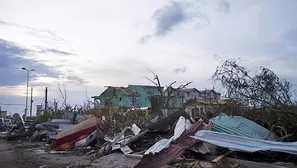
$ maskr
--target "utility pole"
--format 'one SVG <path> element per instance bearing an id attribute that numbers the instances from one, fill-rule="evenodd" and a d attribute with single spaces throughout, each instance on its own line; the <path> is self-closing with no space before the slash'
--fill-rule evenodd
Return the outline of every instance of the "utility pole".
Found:
<path id="1" fill-rule="evenodd" d="M 58 101 L 57 103 L 55 98 L 54 100 L 54 112 L 57 116 L 58 113 L 58 117 L 61 118 L 61 114 L 60 113 L 58 110 Z"/>
<path id="2" fill-rule="evenodd" d="M 33 97 L 33 87 L 31 87 L 31 95 L 30 108 L 30 117 L 32 117 L 32 111 Z"/>
<path id="3" fill-rule="evenodd" d="M 57 103 L 55 99 L 54 100 L 54 112 L 57 113 Z"/>
<path id="4" fill-rule="evenodd" d="M 27 120 L 28 105 L 28 94 L 29 80 L 29 71 L 27 71 L 27 80 L 26 93 L 26 102 L 25 115 L 25 120 Z"/>
<path id="5" fill-rule="evenodd" d="M 44 115 L 45 113 L 43 109 L 43 102 L 41 102 L 41 115 Z"/>
<path id="6" fill-rule="evenodd" d="M 28 76 L 30 76 L 30 72 L 34 71 L 34 69 L 28 70 L 28 69 L 23 67 L 22 70 L 25 70 L 27 73 L 27 80 L 26 95 L 26 102 L 25 115 L 24 113 L 25 120 L 26 120 L 28 109 L 28 90 L 30 77 Z"/>
<path id="7" fill-rule="evenodd" d="M 45 113 L 47 113 L 47 105 L 48 101 L 47 103 L 48 90 L 46 86 L 45 93 Z"/>

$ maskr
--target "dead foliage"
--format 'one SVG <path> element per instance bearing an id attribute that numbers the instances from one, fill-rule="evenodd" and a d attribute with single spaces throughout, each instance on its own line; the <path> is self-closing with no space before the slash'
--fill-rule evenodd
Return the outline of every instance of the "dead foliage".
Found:
<path id="1" fill-rule="evenodd" d="M 146 112 L 141 110 L 128 110 L 127 112 L 123 113 L 122 113 L 115 108 L 111 107 L 107 107 L 105 108 L 98 108 L 92 109 L 86 112 L 86 114 L 89 114 L 94 115 L 100 117 L 104 116 L 105 120 L 104 121 L 103 129 L 106 135 L 110 136 L 114 136 L 119 133 L 126 127 L 131 127 L 134 123 L 139 126 L 140 125 L 146 121 L 148 116 Z"/>
<path id="2" fill-rule="evenodd" d="M 159 96 L 160 96 L 163 102 L 162 105 L 164 109 L 169 109 L 174 108 L 175 103 L 178 103 L 176 100 L 178 96 L 179 91 L 188 87 L 192 82 L 188 82 L 184 84 L 179 85 L 178 87 L 174 87 L 174 85 L 178 82 L 176 81 L 171 82 L 168 86 L 165 87 L 165 91 L 164 90 L 163 91 L 164 87 L 161 86 L 161 83 L 158 75 L 152 70 L 149 71 L 152 73 L 153 77 L 152 79 L 147 77 L 144 77 L 147 79 L 152 83 L 159 88 L 158 90 L 160 94 Z"/>
<path id="3" fill-rule="evenodd" d="M 246 68 L 240 65 L 238 61 L 234 60 L 226 60 L 221 66 L 217 67 L 215 74 L 213 76 L 213 80 L 220 86 L 222 86 L 225 91 L 226 98 L 233 101 L 238 106 L 229 106 L 229 112 L 226 107 L 224 113 L 237 113 L 254 121 L 269 129 L 281 137 L 286 137 L 286 139 L 292 141 L 297 140 L 296 127 L 297 129 L 297 107 L 292 97 L 293 90 L 292 89 L 292 85 L 287 80 L 280 78 L 271 70 L 262 66 L 259 71 L 253 74 Z"/>

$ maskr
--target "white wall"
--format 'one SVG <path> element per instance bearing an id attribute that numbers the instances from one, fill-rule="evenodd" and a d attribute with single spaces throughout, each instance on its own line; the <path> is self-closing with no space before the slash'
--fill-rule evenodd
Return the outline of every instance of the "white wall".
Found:
<path id="1" fill-rule="evenodd" d="M 187 101 L 191 99 L 199 99 L 200 97 L 200 93 L 198 91 L 194 90 L 190 92 L 185 92 L 184 95 L 184 100 Z"/>

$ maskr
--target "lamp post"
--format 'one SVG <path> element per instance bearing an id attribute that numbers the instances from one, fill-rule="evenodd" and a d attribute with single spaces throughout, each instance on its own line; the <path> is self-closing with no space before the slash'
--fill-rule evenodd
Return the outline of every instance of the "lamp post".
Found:
<path id="1" fill-rule="evenodd" d="M 28 106 L 28 93 L 29 81 L 30 77 L 29 79 L 30 73 L 32 71 L 34 71 L 34 69 L 29 70 L 25 68 L 23 68 L 21 69 L 27 71 L 27 81 L 26 96 L 26 101 L 25 116 L 25 120 L 27 120 L 27 116 Z"/>

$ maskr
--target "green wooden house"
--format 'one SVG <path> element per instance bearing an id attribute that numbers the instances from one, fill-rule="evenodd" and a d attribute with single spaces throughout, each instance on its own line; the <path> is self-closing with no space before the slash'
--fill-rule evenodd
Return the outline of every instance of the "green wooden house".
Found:
<path id="1" fill-rule="evenodd" d="M 110 86 L 98 97 L 100 102 L 100 107 L 112 106 L 115 107 L 122 107 L 129 108 L 135 106 L 136 102 L 136 98 L 140 95 L 138 93 L 125 87 L 112 87 Z"/>
<path id="2" fill-rule="evenodd" d="M 155 86 L 137 85 L 130 85 L 127 87 L 109 87 L 103 92 L 102 92 L 100 96 L 96 96 L 92 97 L 94 100 L 94 106 L 97 107 L 102 107 L 111 106 L 120 108 L 122 107 L 129 108 L 133 107 L 137 108 L 144 107 L 150 107 L 150 96 L 156 95 L 160 95 L 160 88 L 163 92 L 163 87 L 159 88 L 160 87 Z"/>
<path id="3" fill-rule="evenodd" d="M 184 100 L 184 96 L 182 91 L 180 90 L 176 90 L 175 92 L 172 87 L 168 87 L 164 92 L 165 98 L 165 105 L 169 107 L 167 108 L 177 108 L 181 107 L 184 103 L 185 102 Z"/>
<path id="4" fill-rule="evenodd" d="M 136 98 L 136 102 L 135 107 L 149 107 L 151 106 L 150 101 L 150 97 L 156 95 L 160 95 L 160 89 L 163 93 L 163 89 L 165 88 L 161 87 L 161 88 L 156 86 L 138 85 L 128 85 L 128 88 L 138 93 L 138 97 Z"/>

